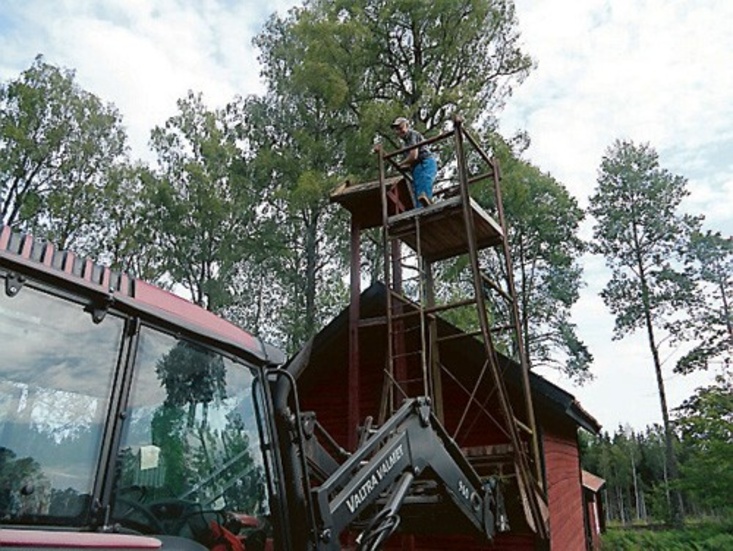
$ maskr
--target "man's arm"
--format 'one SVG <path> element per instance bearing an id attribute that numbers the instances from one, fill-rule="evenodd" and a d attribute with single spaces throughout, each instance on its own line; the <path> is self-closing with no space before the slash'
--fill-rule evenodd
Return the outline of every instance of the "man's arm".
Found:
<path id="1" fill-rule="evenodd" d="M 400 164 L 400 168 L 411 168 L 417 161 L 419 152 L 417 146 L 408 151 L 405 158 Z M 405 146 L 411 146 L 415 145 L 420 141 L 417 134 L 412 130 L 408 135 L 405 141 Z"/>

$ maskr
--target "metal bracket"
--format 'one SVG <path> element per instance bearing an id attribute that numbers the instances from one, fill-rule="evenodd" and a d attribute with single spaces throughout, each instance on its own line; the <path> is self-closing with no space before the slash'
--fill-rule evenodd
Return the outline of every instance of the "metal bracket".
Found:
<path id="1" fill-rule="evenodd" d="M 89 310 L 92 316 L 92 319 L 95 324 L 98 324 L 102 322 L 106 316 L 114 300 L 111 294 L 105 297 L 103 301 L 89 306 Z"/>
<path id="2" fill-rule="evenodd" d="M 420 397 L 416 399 L 415 404 L 420 422 L 420 425 L 424 428 L 430 426 L 430 419 L 431 407 L 429 398 L 425 397 Z"/>
<path id="3" fill-rule="evenodd" d="M 8 297 L 13 297 L 17 295 L 23 287 L 26 280 L 24 276 L 11 272 L 6 276 L 5 285 L 5 292 Z"/>
<path id="4" fill-rule="evenodd" d="M 127 327 L 127 335 L 132 336 L 136 335 L 139 331 L 141 323 L 139 317 L 133 317 L 135 318 L 130 318 Z"/>

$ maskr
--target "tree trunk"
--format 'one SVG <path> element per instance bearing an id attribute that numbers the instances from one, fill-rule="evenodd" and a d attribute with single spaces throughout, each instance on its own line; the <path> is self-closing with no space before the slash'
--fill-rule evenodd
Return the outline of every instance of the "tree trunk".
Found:
<path id="1" fill-rule="evenodd" d="M 670 422 L 668 408 L 660 358 L 655 338 L 651 317 L 652 316 L 645 304 L 645 315 L 647 331 L 650 349 L 652 353 L 663 421 L 665 440 L 665 453 L 669 482 L 675 481 L 678 477 L 678 473 L 676 457 L 673 445 L 674 435 Z M 676 490 L 670 490 L 671 521 L 676 526 L 682 526 L 683 522 L 683 513 L 681 503 L 681 497 Z"/>
<path id="2" fill-rule="evenodd" d="M 640 256 L 637 256 L 637 264 L 639 271 L 639 280 L 641 289 L 643 310 L 649 345 L 652 355 L 662 414 L 665 439 L 665 453 L 670 481 L 675 481 L 677 477 L 677 464 L 673 444 L 674 437 L 670 421 L 661 363 L 653 325 L 649 291 L 644 264 Z M 680 496 L 674 489 L 671 493 L 671 520 L 674 526 L 681 527 L 684 522 Z"/>
<path id="3" fill-rule="evenodd" d="M 732 318 L 727 298 L 724 282 L 720 281 L 720 286 L 721 296 L 723 308 L 723 312 L 729 337 L 733 339 L 733 318 Z"/>
<path id="4" fill-rule="evenodd" d="M 634 503 L 636 514 L 636 519 L 639 520 L 641 519 L 640 512 L 640 506 L 639 493 L 635 460 L 634 455 L 632 450 L 631 457 L 632 476 L 634 491 Z"/>
<path id="5" fill-rule="evenodd" d="M 619 519 L 622 524 L 626 525 L 626 517 L 624 508 L 623 491 L 621 487 L 617 486 L 616 488 L 617 502 L 619 513 Z"/>
<path id="6" fill-rule="evenodd" d="M 639 500 L 641 515 L 640 513 L 640 518 L 646 523 L 648 523 L 648 517 L 645 499 L 645 493 L 642 489 L 639 494 Z"/>
<path id="7" fill-rule="evenodd" d="M 306 233 L 305 240 L 306 270 L 305 308 L 304 317 L 304 339 L 306 340 L 312 336 L 315 332 L 316 316 L 316 304 L 318 257 L 318 213 L 312 210 L 304 217 L 308 222 L 305 228 Z"/>
<path id="8" fill-rule="evenodd" d="M 669 481 L 668 468 L 668 459 L 666 455 L 666 448 L 663 457 L 663 477 L 665 492 L 666 500 L 668 508 L 671 510 L 671 501 Z"/>

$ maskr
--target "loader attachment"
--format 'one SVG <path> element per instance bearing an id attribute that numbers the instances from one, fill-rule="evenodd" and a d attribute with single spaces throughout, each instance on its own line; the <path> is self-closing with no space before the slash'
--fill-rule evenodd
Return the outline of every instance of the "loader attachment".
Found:
<path id="1" fill-rule="evenodd" d="M 305 450 L 319 449 L 318 454 L 308 454 L 309 472 L 329 475 L 320 484 L 310 488 L 317 526 L 315 548 L 322 550 L 341 549 L 340 536 L 347 531 L 360 533 L 355 539 L 359 549 L 368 550 L 378 549 L 385 540 L 400 527 L 402 515 L 422 519 L 407 529 L 411 534 L 420 526 L 420 530 L 433 529 L 440 523 L 446 528 L 457 524 L 463 532 L 468 524 L 477 537 L 491 541 L 497 530 L 509 529 L 497 479 L 482 481 L 432 412 L 427 397 L 408 399 L 383 426 L 370 431 L 357 450 L 333 471 L 334 460 L 323 461 L 324 450 L 318 446 L 306 445 Z M 306 431 L 306 438 L 312 438 L 313 431 Z"/>

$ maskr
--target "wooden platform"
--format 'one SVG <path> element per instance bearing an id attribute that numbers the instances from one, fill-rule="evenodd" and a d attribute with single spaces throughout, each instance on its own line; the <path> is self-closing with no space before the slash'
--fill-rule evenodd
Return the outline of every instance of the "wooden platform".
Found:
<path id="1" fill-rule="evenodd" d="M 335 189 L 330 196 L 330 200 L 341 205 L 351 213 L 352 219 L 362 230 L 382 226 L 382 213 L 380 183 L 376 180 L 362 183 L 345 182 Z M 401 210 L 395 209 L 394 205 L 390 205 L 389 217 L 403 210 L 412 209 L 414 203 L 411 191 L 407 182 L 401 175 L 386 179 L 387 191 L 395 194 L 402 206 Z"/>
<path id="2" fill-rule="evenodd" d="M 424 209 L 412 209 L 413 198 L 407 181 L 399 175 L 386 180 L 387 191 L 399 199 L 400 206 L 396 208 L 390 203 L 388 217 L 390 236 L 399 238 L 417 252 L 417 222 L 419 218 L 421 239 L 420 248 L 424 259 L 431 262 L 445 259 L 468 252 L 468 243 L 460 196 L 455 196 L 448 199 L 439 200 L 434 204 Z M 377 180 L 358 184 L 346 182 L 331 192 L 330 200 L 341 205 L 351 213 L 353 220 L 362 230 L 382 226 L 382 212 L 380 184 Z M 503 235 L 500 225 L 483 210 L 472 198 L 470 204 L 475 228 L 477 247 L 481 249 L 501 244 Z"/>
<path id="3" fill-rule="evenodd" d="M 445 259 L 468 252 L 468 243 L 461 202 L 461 198 L 457 196 L 446 200 L 441 200 L 426 208 L 412 210 L 392 216 L 388 219 L 391 236 L 399 238 L 417 252 L 417 221 L 420 225 L 420 251 L 425 261 L 432 262 Z M 500 225 L 483 210 L 472 198 L 470 204 L 475 230 L 477 247 L 479 250 L 501 244 L 503 236 Z"/>

